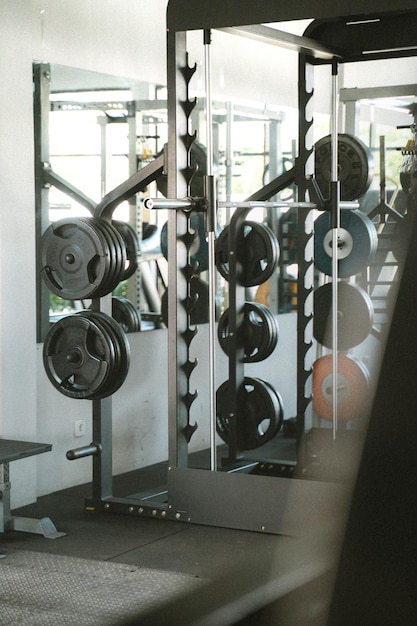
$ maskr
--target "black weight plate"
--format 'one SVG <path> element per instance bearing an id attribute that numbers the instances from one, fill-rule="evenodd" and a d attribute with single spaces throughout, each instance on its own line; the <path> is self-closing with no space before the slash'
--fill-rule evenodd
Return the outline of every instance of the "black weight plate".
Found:
<path id="1" fill-rule="evenodd" d="M 116 251 L 113 239 L 112 238 L 107 230 L 102 224 L 102 220 L 90 217 L 83 218 L 79 218 L 79 221 L 87 225 L 95 231 L 98 237 L 99 237 L 104 241 L 109 253 L 109 266 L 106 274 L 98 285 L 92 297 L 96 298 L 101 297 L 111 292 L 115 278 L 116 266 Z"/>
<path id="2" fill-rule="evenodd" d="M 215 242 L 215 263 L 218 270 L 221 275 L 225 280 L 229 281 L 229 225 L 226 225 L 220 233 Z"/>
<path id="3" fill-rule="evenodd" d="M 267 307 L 259 303 L 245 302 L 243 309 L 243 320 L 237 332 L 238 346 L 243 347 L 244 353 L 243 362 L 258 362 L 267 358 L 271 355 L 277 344 L 278 340 L 278 324 L 275 318 Z M 225 354 L 230 356 L 229 313 L 229 309 L 226 309 L 219 320 L 218 329 L 218 339 L 221 347 Z"/>
<path id="4" fill-rule="evenodd" d="M 338 328 L 338 350 L 347 350 L 363 342 L 371 332 L 373 324 L 374 312 L 372 301 L 369 295 L 357 285 L 339 281 L 337 290 L 338 308 L 337 314 Z M 314 291 L 314 306 L 313 333 L 316 340 L 325 347 L 332 349 L 332 322 L 333 318 L 332 309 L 332 283 L 328 283 L 321 286 Z"/>
<path id="5" fill-rule="evenodd" d="M 95 219 L 96 227 L 100 229 L 107 238 L 110 247 L 112 251 L 112 272 L 105 284 L 99 291 L 99 295 L 100 297 L 112 292 L 120 282 L 123 276 L 127 259 L 126 249 L 124 241 L 122 237 L 117 230 L 109 223 L 101 219 Z"/>
<path id="6" fill-rule="evenodd" d="M 75 315 L 85 318 L 99 328 L 106 341 L 113 358 L 108 362 L 109 370 L 108 376 L 101 386 L 96 390 L 91 392 L 88 397 L 90 399 L 101 399 L 112 395 L 119 387 L 119 373 L 122 366 L 123 355 L 120 343 L 115 335 L 112 325 L 118 326 L 105 314 L 98 311 L 84 310 L 76 313 Z"/>
<path id="7" fill-rule="evenodd" d="M 138 267 L 139 250 L 140 248 L 137 234 L 133 228 L 129 223 L 113 219 L 112 224 L 123 238 L 125 244 L 127 261 L 126 262 L 121 280 L 125 280 L 134 274 Z"/>
<path id="8" fill-rule="evenodd" d="M 338 179 L 340 183 L 340 199 L 346 201 L 356 200 L 367 191 L 372 181 L 374 170 L 374 163 L 371 151 L 366 146 L 363 142 L 356 137 L 346 134 L 338 134 Z M 331 175 L 331 134 L 320 139 L 315 146 L 315 176 L 317 183 L 324 198 L 329 198 Z"/>
<path id="9" fill-rule="evenodd" d="M 340 227 L 338 231 L 338 277 L 345 278 L 357 274 L 371 262 L 376 251 L 378 242 L 376 228 L 372 221 L 363 213 L 359 210 L 342 210 L 340 216 Z M 327 275 L 332 276 L 332 232 L 329 212 L 324 212 L 314 221 L 314 263 L 319 270 Z"/>
<path id="10" fill-rule="evenodd" d="M 132 303 L 126 298 L 113 296 L 112 301 L 112 316 L 118 323 L 126 333 L 132 332 L 136 332 L 140 330 L 140 317 L 139 313 Z"/>
<path id="11" fill-rule="evenodd" d="M 127 250 L 124 238 L 113 224 L 105 222 L 107 228 L 108 228 L 115 243 L 116 249 L 117 265 L 117 269 L 115 279 L 115 288 L 124 278 L 125 270 L 127 266 Z"/>
<path id="12" fill-rule="evenodd" d="M 190 264 L 194 266 L 198 263 L 196 272 L 200 273 L 208 269 L 208 243 L 206 237 L 205 216 L 201 213 L 192 212 L 190 215 L 190 226 L 193 232 L 195 232 L 195 237 L 190 248 Z M 166 221 L 161 230 L 161 240 L 160 238 L 161 251 L 164 257 L 168 260 L 168 224 Z"/>
<path id="13" fill-rule="evenodd" d="M 89 310 L 77 313 L 77 315 L 82 315 L 91 320 L 105 332 L 106 332 L 114 350 L 115 356 L 112 364 L 111 373 L 109 378 L 96 393 L 90 396 L 91 399 L 95 398 L 97 399 L 107 397 L 116 392 L 122 385 L 129 371 L 130 359 L 130 347 L 125 333 L 118 323 L 106 314 L 102 312 Z"/>
<path id="14" fill-rule="evenodd" d="M 241 268 L 238 278 L 239 283 L 243 286 L 248 287 L 263 284 L 271 277 L 277 266 L 279 258 L 279 245 L 277 239 L 269 227 L 257 222 L 245 221 L 241 233 L 238 233 L 236 258 Z M 215 252 L 215 258 L 217 269 L 225 279 L 229 281 L 229 226 L 226 226 L 217 238 Z"/>
<path id="15" fill-rule="evenodd" d="M 43 350 L 43 359 L 45 370 L 50 381 L 61 393 L 71 398 L 86 399 L 99 392 L 108 381 L 114 365 L 115 355 L 114 349 L 106 332 L 92 320 L 80 315 L 72 315 L 61 319 L 51 327 L 46 337 Z"/>
<path id="16" fill-rule="evenodd" d="M 276 269 L 279 258 L 279 248 L 277 239 L 269 227 L 263 224 L 255 222 L 246 222 L 244 231 L 244 241 L 242 247 L 242 255 L 239 251 L 239 242 L 237 255 L 239 260 L 242 265 L 242 277 L 239 278 L 242 285 L 248 287 L 262 284 L 268 280 Z M 246 232 L 248 225 L 250 228 L 249 232 Z"/>
<path id="17" fill-rule="evenodd" d="M 238 393 L 238 413 L 236 422 L 238 447 L 243 450 L 253 449 L 262 446 L 276 436 L 283 422 L 283 406 L 281 397 L 271 385 L 257 378 L 244 377 L 244 382 Z M 217 390 L 217 404 L 216 427 L 219 435 L 227 444 L 229 441 L 229 418 L 227 414 L 227 398 L 229 391 L 229 381 L 225 381 Z"/>
<path id="18" fill-rule="evenodd" d="M 48 288 L 54 293 L 64 299 L 71 300 L 78 300 L 93 297 L 97 290 L 107 279 L 111 261 L 108 243 L 101 233 L 96 230 L 90 221 L 74 218 L 65 218 L 51 224 L 42 236 L 41 243 L 41 275 Z"/>
<path id="19" fill-rule="evenodd" d="M 282 411 L 282 403 L 277 393 L 272 386 L 257 378 L 249 378 L 245 377 L 243 389 L 240 390 L 239 396 L 239 416 L 241 415 L 243 419 L 243 425 L 239 417 L 239 430 L 242 430 L 241 434 L 243 440 L 242 449 L 252 449 L 260 447 L 276 436 L 281 426 L 283 418 Z"/>

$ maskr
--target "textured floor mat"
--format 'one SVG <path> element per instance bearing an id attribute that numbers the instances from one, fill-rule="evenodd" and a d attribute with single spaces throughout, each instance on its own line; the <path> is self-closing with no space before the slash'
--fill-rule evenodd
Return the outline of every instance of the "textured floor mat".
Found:
<path id="1" fill-rule="evenodd" d="M 9 626 L 20 625 L 27 626 L 55 626 L 114 625 L 121 624 L 128 617 L 150 609 L 202 583 L 201 579 L 192 576 L 122 564 L 68 557 L 28 551 L 16 551 L 8 554 L 0 560 L 0 623 Z"/>

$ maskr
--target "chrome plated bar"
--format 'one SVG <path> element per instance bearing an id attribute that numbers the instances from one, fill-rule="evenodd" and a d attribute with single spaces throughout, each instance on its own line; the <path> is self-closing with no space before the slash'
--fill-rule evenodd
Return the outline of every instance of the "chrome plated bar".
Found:
<path id="1" fill-rule="evenodd" d="M 185 210 L 194 208 L 195 204 L 194 200 L 192 198 L 188 198 L 178 199 L 179 198 L 172 199 L 160 198 L 154 199 L 150 198 L 146 198 L 143 202 L 144 209 L 153 210 L 164 209 L 181 210 Z"/>
<path id="2" fill-rule="evenodd" d="M 217 471 L 216 428 L 216 394 L 215 361 L 216 322 L 215 315 L 216 282 L 215 249 L 216 198 L 214 174 L 213 133 L 211 75 L 211 32 L 207 29 L 204 33 L 205 86 L 206 98 L 206 132 L 207 166 L 206 190 L 207 198 L 207 214 L 206 218 L 208 241 L 208 266 L 209 298 L 209 391 L 210 441 L 210 471 Z"/>
<path id="3" fill-rule="evenodd" d="M 338 182 L 338 71 L 337 64 L 333 62 L 332 69 L 332 116 L 331 139 L 332 152 L 331 167 L 332 197 L 332 279 L 332 392 L 332 429 L 333 439 L 336 439 L 338 424 L 338 388 L 337 384 L 338 376 L 338 321 L 337 317 L 338 305 L 338 239 L 340 223 L 339 191 Z"/>

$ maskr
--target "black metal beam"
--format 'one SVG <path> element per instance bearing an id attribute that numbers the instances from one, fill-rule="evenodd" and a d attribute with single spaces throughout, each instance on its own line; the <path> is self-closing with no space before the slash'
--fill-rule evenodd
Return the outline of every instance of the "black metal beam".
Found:
<path id="1" fill-rule="evenodd" d="M 397 11 L 387 15 L 380 15 L 373 18 L 369 13 L 355 16 L 341 17 L 334 19 L 316 20 L 309 25 L 304 34 L 307 37 L 316 41 L 329 48 L 336 47 L 343 57 L 343 61 L 350 61 L 371 60 L 381 58 L 393 58 L 417 55 L 417 10 L 399 13 L 396 6 Z"/>
<path id="2" fill-rule="evenodd" d="M 318 19 L 360 15 L 364 14 L 364 0 L 337 1 L 331 0 L 322 0 L 318 2 L 314 0 L 295 0 L 291 2 L 279 2 L 272 0 L 214 0 L 169 0 L 167 10 L 167 26 L 170 31 L 180 31 L 226 27 L 304 19 Z M 415 10 L 415 2 L 411 0 L 398 0 L 394 6 L 392 0 L 366 0 L 366 16 L 371 16 L 411 11 Z"/>
<path id="3" fill-rule="evenodd" d="M 87 209 L 93 215 L 97 203 L 95 202 L 61 176 L 52 170 L 49 164 L 43 166 L 42 175 L 43 183 L 51 185 L 70 197 Z"/>
<path id="4" fill-rule="evenodd" d="M 107 194 L 104 197 L 97 205 L 94 216 L 111 219 L 113 211 L 122 202 L 130 198 L 136 193 L 144 190 L 149 183 L 155 180 L 163 171 L 165 163 L 165 153 L 163 152 L 160 156 L 140 170 Z"/>
<path id="5" fill-rule="evenodd" d="M 342 56 L 336 49 L 330 49 L 311 39 L 259 24 L 255 25 L 235 27 L 227 27 L 219 30 L 232 34 L 242 36 L 271 45 L 275 45 L 301 53 L 307 54 L 319 59 L 330 61 L 336 57 Z"/>

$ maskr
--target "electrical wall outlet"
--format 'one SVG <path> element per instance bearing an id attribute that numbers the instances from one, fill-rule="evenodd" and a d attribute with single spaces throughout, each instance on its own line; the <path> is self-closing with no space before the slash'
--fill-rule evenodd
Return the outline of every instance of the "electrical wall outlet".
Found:
<path id="1" fill-rule="evenodd" d="M 85 435 L 86 433 L 86 420 L 84 419 L 76 419 L 78 420 L 74 420 L 73 427 L 73 431 L 74 437 L 80 437 Z"/>

